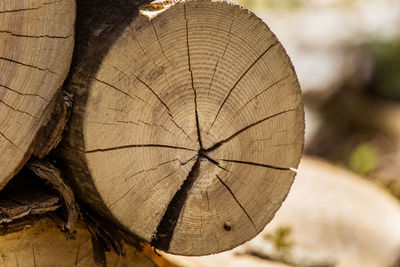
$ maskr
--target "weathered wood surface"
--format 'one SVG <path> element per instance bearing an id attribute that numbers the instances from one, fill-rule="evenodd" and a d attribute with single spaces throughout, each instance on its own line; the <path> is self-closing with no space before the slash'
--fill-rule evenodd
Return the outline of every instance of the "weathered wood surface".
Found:
<path id="1" fill-rule="evenodd" d="M 54 100 L 69 70 L 74 43 L 75 0 L 50 1 L 40 0 L 2 0 L 0 4 L 0 190 L 20 170 L 34 150 L 35 142 L 41 134 L 41 130 L 46 124 L 50 117 Z"/>
<path id="2" fill-rule="evenodd" d="M 23 170 L 16 175 L 0 192 L 0 225 L 6 225 L 22 219 L 33 214 L 40 214 L 53 211 L 59 208 L 61 204 L 58 196 L 47 187 L 42 184 L 40 179 L 33 177 L 27 170 Z"/>
<path id="3" fill-rule="evenodd" d="M 149 9 L 139 13 L 134 2 L 125 1 L 78 1 L 77 42 L 72 75 L 67 87 L 75 96 L 74 108 L 68 133 L 58 153 L 67 177 L 72 178 L 78 196 L 109 219 L 158 248 L 172 253 L 190 255 L 202 255 L 228 250 L 254 237 L 272 218 L 286 196 L 293 181 L 303 146 L 304 123 L 300 89 L 293 67 L 281 44 L 265 24 L 253 14 L 237 5 L 223 1 L 181 1 L 149 16 Z"/>
<path id="4" fill-rule="evenodd" d="M 124 245 L 126 256 L 120 256 L 111 252 L 105 252 L 106 263 L 102 264 L 95 263 L 93 251 L 92 238 L 89 232 L 83 223 L 79 222 L 76 227 L 77 231 L 76 239 L 73 240 L 65 238 L 65 233 L 61 232 L 56 223 L 48 217 L 44 218 L 21 222 L 8 227 L 0 228 L 0 267 L 15 266 L 62 267 L 87 267 L 104 266 L 127 267 L 136 266 L 145 267 L 156 266 L 149 258 L 134 248 L 128 245 Z"/>

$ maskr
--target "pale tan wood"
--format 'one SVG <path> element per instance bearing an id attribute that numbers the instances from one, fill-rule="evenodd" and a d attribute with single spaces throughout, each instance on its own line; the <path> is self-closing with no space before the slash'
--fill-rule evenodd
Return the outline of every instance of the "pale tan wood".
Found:
<path id="1" fill-rule="evenodd" d="M 35 139 L 40 130 L 48 121 L 53 99 L 59 90 L 68 72 L 72 55 L 74 42 L 75 1 L 71 0 L 50 1 L 42 0 L 1 0 L 0 5 L 0 189 L 6 184 L 25 163 L 31 154 L 33 149 Z"/>
<path id="2" fill-rule="evenodd" d="M 223 1 L 179 1 L 150 16 L 148 10 L 134 18 L 120 19 L 121 26 L 103 33 L 104 28 L 93 31 L 95 36 L 82 43 L 82 54 L 77 53 L 76 69 L 68 88 L 77 96 L 69 131 L 60 151 L 65 162 L 64 169 L 74 181 L 78 196 L 109 218 L 158 248 L 175 254 L 202 255 L 228 250 L 254 237 L 272 218 L 286 196 L 293 181 L 303 146 L 304 124 L 301 94 L 295 72 L 287 55 L 278 40 L 264 23 L 253 14 L 239 6 Z"/>
<path id="3" fill-rule="evenodd" d="M 67 240 L 64 233 L 60 231 L 55 222 L 49 218 L 46 217 L 29 222 L 25 222 L 19 226 L 12 226 L 8 229 L 8 233 L 4 233 L 0 234 L 0 266 L 4 267 L 11 266 L 29 267 L 33 266 L 44 267 L 69 267 L 73 266 L 78 267 L 89 267 L 102 266 L 94 262 L 93 255 L 91 236 L 85 225 L 80 221 L 76 227 L 77 232 L 76 239 L 72 240 Z M 134 248 L 125 244 L 126 257 L 119 256 L 115 253 L 110 252 L 106 252 L 106 256 L 107 266 L 124 267 L 136 266 L 151 267 L 156 266 L 149 258 Z"/>

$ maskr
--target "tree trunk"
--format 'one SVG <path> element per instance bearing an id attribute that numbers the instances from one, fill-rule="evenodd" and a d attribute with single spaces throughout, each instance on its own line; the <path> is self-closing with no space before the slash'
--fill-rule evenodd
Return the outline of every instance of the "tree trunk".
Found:
<path id="1" fill-rule="evenodd" d="M 51 267 L 55 266 L 60 267 L 69 267 L 73 266 L 80 267 L 93 267 L 100 266 L 94 262 L 93 253 L 92 237 L 82 222 L 79 222 L 76 227 L 77 233 L 75 240 L 67 240 L 54 221 L 47 217 L 40 219 L 36 218 L 30 221 L 24 221 L 9 227 L 0 227 L 0 253 L 3 266 L 32 266 Z M 139 252 L 133 247 L 125 244 L 126 257 L 120 256 L 114 253 L 106 252 L 105 257 L 106 261 L 104 266 L 141 266 L 145 266 L 152 267 L 156 265 L 146 256 Z"/>
<path id="2" fill-rule="evenodd" d="M 54 100 L 69 70 L 74 43 L 75 0 L 52 1 L 34 0 L 18 0 L 8 1 L 1 1 L 0 8 L 0 140 L 0 190 L 21 169 L 33 151 L 36 140 L 40 137 L 42 129 L 50 118 Z"/>
<path id="3" fill-rule="evenodd" d="M 265 24 L 253 14 L 237 5 L 223 1 L 213 2 L 209 0 L 142 5 L 139 13 L 133 1 L 83 1 L 78 5 L 77 42 L 73 72 L 67 88 L 76 96 L 69 130 L 58 153 L 68 177 L 72 179 L 78 196 L 109 219 L 158 248 L 171 253 L 187 255 L 204 255 L 230 249 L 256 236 L 272 218 L 286 196 L 293 181 L 303 147 L 304 123 L 300 89 L 293 67 L 281 44 Z"/>

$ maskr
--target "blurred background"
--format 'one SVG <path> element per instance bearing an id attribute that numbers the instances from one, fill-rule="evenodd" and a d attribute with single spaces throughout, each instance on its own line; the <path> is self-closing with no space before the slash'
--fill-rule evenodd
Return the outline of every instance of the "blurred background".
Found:
<path id="1" fill-rule="evenodd" d="M 298 75 L 302 89 L 306 111 L 306 154 L 322 157 L 339 165 L 387 187 L 395 195 L 400 197 L 400 48 L 400 1 L 396 0 L 237 0 L 240 4 L 252 11 L 265 21 L 283 44 L 292 60 Z"/>
<path id="2" fill-rule="evenodd" d="M 273 220 L 257 238 L 232 251 L 208 257 L 189 258 L 166 255 L 166 259 L 179 266 L 382 266 L 400 266 L 400 65 L 400 0 L 235 0 L 240 4 L 252 11 L 266 22 L 286 49 L 296 69 L 303 93 L 306 119 L 305 153 L 295 182 L 287 199 Z"/>

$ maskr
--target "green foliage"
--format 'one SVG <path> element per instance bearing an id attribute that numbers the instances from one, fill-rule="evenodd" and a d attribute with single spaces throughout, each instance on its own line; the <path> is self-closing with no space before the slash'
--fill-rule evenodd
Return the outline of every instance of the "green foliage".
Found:
<path id="1" fill-rule="evenodd" d="M 288 251 L 292 246 L 292 241 L 290 240 L 291 228 L 286 226 L 281 226 L 274 230 L 276 231 L 269 233 L 268 233 L 263 236 L 263 238 L 271 242 L 278 253 L 287 253 Z"/>
<path id="2" fill-rule="evenodd" d="M 368 143 L 362 143 L 354 149 L 350 155 L 348 163 L 350 168 L 351 169 L 355 172 L 362 175 L 366 175 L 367 174 L 376 168 L 377 164 L 377 155 L 376 150 L 374 146 Z"/>
<path id="3" fill-rule="evenodd" d="M 396 39 L 380 40 L 371 42 L 368 46 L 371 52 L 373 59 L 375 63 L 375 70 L 373 84 L 371 90 L 376 94 L 385 97 L 397 99 L 400 99 L 400 37 Z"/>

